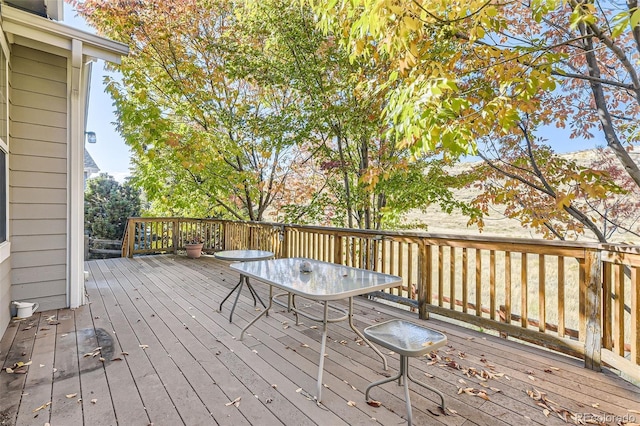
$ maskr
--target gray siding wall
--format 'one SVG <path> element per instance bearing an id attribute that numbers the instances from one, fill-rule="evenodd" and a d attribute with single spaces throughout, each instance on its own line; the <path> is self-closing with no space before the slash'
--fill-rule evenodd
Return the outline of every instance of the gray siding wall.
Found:
<path id="1" fill-rule="evenodd" d="M 65 58 L 21 46 L 14 45 L 11 58 L 10 91 L 9 183 L 11 258 L 11 300 L 40 302 L 40 310 L 66 307 L 67 209 L 67 62 Z"/>
<path id="2" fill-rule="evenodd" d="M 3 335 L 10 320 L 10 311 L 11 291 L 10 279 L 11 271 L 11 266 L 10 257 L 0 264 L 0 301 L 3 301 L 0 304 L 0 337 Z"/>

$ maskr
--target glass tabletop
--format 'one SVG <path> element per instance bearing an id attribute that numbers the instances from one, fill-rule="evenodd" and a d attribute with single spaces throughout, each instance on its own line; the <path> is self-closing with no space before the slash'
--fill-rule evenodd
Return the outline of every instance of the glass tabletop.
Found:
<path id="1" fill-rule="evenodd" d="M 257 250 L 227 250 L 214 253 L 215 257 L 221 260 L 232 261 L 242 261 L 240 262 L 257 260 L 270 259 L 274 257 L 274 253 L 269 251 Z"/>
<path id="2" fill-rule="evenodd" d="M 397 276 L 315 260 L 303 258 L 284 258 L 271 260 L 253 261 L 231 265 L 231 268 L 237 270 L 243 274 L 262 281 L 295 294 L 317 300 L 337 300 L 374 291 L 396 286 L 402 284 L 402 279 Z"/>

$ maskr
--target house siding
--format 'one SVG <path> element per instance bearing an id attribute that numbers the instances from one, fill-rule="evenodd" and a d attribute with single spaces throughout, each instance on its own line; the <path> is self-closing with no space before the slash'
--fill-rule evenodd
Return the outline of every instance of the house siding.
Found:
<path id="1" fill-rule="evenodd" d="M 9 283 L 11 278 L 11 258 L 9 258 L 0 263 L 0 300 L 4 302 L 0 304 L 0 332 L 4 332 L 10 320 L 10 303 L 7 302 L 12 300 L 11 295 L 12 287 L 9 285 L 4 284 Z"/>
<path id="2" fill-rule="evenodd" d="M 11 61 L 10 95 L 9 180 L 11 259 L 11 300 L 39 301 L 41 310 L 53 309 L 67 306 L 67 219 L 68 213 L 67 167 L 67 59 L 23 46 L 13 45 Z"/>

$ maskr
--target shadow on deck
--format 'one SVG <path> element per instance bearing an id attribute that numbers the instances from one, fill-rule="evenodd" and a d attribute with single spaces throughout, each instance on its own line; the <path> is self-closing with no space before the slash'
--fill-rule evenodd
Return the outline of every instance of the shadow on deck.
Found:
<path id="1" fill-rule="evenodd" d="M 231 324 L 228 320 L 230 302 L 218 313 L 218 304 L 237 281 L 237 275 L 224 263 L 207 256 L 193 260 L 177 255 L 87 261 L 90 278 L 87 284 L 88 304 L 76 310 L 67 309 L 38 313 L 28 319 L 11 323 L 0 343 L 0 363 L 14 372 L 0 371 L 0 424 L 35 425 L 178 425 L 277 425 L 401 424 L 406 422 L 403 389 L 393 382 L 372 390 L 372 397 L 383 405 L 374 408 L 364 401 L 365 386 L 398 369 L 398 355 L 388 355 L 391 371 L 383 371 L 380 359 L 368 347 L 360 344 L 346 323 L 330 324 L 322 404 L 318 406 L 309 396 L 314 393 L 321 332 L 308 320 L 296 327 L 294 317 L 278 307 L 252 327 L 243 341 L 236 340 L 241 328 L 257 314 L 248 291 L 242 293 Z M 449 345 L 426 357 L 411 360 L 413 375 L 444 392 L 450 412 L 445 416 L 438 409 L 438 396 L 415 385 L 411 389 L 415 425 L 552 425 L 599 419 L 603 425 L 640 422 L 640 390 L 610 372 L 597 373 L 584 369 L 579 360 L 470 330 L 435 319 L 420 321 L 415 314 L 361 298 L 356 301 L 356 325 L 359 329 L 392 318 L 403 318 L 423 323 L 448 335 Z M 255 283 L 256 289 L 265 300 L 268 287 Z M 17 362 L 32 363 L 21 368 Z"/>

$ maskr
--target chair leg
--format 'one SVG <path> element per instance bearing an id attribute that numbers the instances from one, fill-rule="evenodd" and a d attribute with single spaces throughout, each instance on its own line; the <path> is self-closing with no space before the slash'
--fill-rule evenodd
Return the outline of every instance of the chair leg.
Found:
<path id="1" fill-rule="evenodd" d="M 409 374 L 408 371 L 408 367 L 407 370 L 407 377 L 413 382 L 427 389 L 432 391 L 438 395 L 440 397 L 441 401 L 441 407 L 444 413 L 446 414 L 445 408 L 445 401 L 444 396 L 441 391 L 416 379 Z"/>
<path id="2" fill-rule="evenodd" d="M 395 380 L 400 378 L 401 374 L 401 372 L 400 371 L 397 375 L 374 382 L 368 385 L 365 391 L 365 399 L 368 403 L 370 401 L 369 394 L 371 389 L 374 387 L 390 382 L 395 381 Z"/>
<path id="3" fill-rule="evenodd" d="M 407 414 L 408 426 L 412 426 L 412 410 L 408 382 L 409 382 L 408 377 L 408 357 L 401 355 L 400 360 L 401 376 L 404 383 L 405 400 L 406 404 Z"/>

